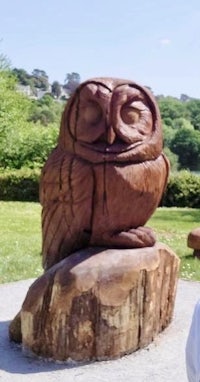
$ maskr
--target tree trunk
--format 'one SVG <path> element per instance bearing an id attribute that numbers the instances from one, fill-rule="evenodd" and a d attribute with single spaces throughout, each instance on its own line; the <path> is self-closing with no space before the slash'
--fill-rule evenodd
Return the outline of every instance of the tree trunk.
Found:
<path id="1" fill-rule="evenodd" d="M 178 257 L 165 245 L 158 243 L 154 247 L 138 249 L 117 249 L 89 248 L 76 252 L 53 267 L 38 279 L 34 283 L 29 289 L 21 310 L 21 324 L 23 348 L 45 358 L 64 361 L 70 359 L 78 361 L 109 359 L 115 358 L 134 351 L 149 344 L 159 332 L 163 330 L 170 322 L 172 318 L 175 299 L 179 261 Z"/>

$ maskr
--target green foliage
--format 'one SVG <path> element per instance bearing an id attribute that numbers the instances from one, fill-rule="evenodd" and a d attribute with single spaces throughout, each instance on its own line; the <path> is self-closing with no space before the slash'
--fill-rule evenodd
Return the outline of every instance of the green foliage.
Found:
<path id="1" fill-rule="evenodd" d="M 186 128 L 190 129 L 194 129 L 194 127 L 189 120 L 185 119 L 187 118 L 179 117 L 181 118 L 176 118 L 173 122 L 173 128 L 176 129 Z"/>
<path id="2" fill-rule="evenodd" d="M 45 71 L 44 70 L 36 69 L 33 70 L 32 74 L 27 73 L 26 70 L 25 70 L 21 68 L 16 68 L 12 69 L 12 74 L 14 74 L 16 78 L 18 83 L 22 85 L 27 86 L 29 85 L 32 89 L 37 88 L 43 90 L 48 90 L 49 86 L 48 77 Z"/>
<path id="3" fill-rule="evenodd" d="M 74 72 L 70 73 L 67 73 L 65 81 L 65 85 L 64 86 L 70 96 L 73 93 L 80 83 L 80 75 L 78 73 Z"/>
<path id="4" fill-rule="evenodd" d="M 64 103 L 53 98 L 60 97 L 61 88 L 57 80 L 52 83 L 52 93 L 44 95 L 41 99 L 31 100 L 16 91 L 16 81 L 24 85 L 29 84 L 36 95 L 43 92 L 37 92 L 38 88 L 45 90 L 49 86 L 47 73 L 44 70 L 34 69 L 32 74 L 28 74 L 24 69 L 16 69 L 10 70 L 9 63 L 5 57 L 0 54 L 0 167 L 8 168 L 20 168 L 24 166 L 34 167 L 37 165 L 41 167 L 48 154 L 56 142 L 57 131 L 55 125 L 59 126 Z M 200 100 L 190 99 L 187 95 L 182 95 L 180 100 L 172 97 L 158 97 L 158 103 L 160 108 L 163 125 L 164 144 L 165 152 L 167 152 L 170 160 L 172 169 L 189 169 L 195 171 L 200 169 Z M 64 85 L 70 95 L 80 83 L 80 76 L 77 72 L 67 73 Z M 42 128 L 47 127 L 48 131 Z"/>
<path id="5" fill-rule="evenodd" d="M 177 171 L 179 168 L 178 156 L 172 152 L 169 148 L 170 147 L 164 147 L 164 150 L 163 150 L 165 154 L 170 162 L 170 167 L 171 171 Z"/>
<path id="6" fill-rule="evenodd" d="M 59 98 L 61 94 L 61 86 L 58 81 L 54 81 L 52 84 L 52 94 L 55 98 Z"/>
<path id="7" fill-rule="evenodd" d="M 38 120 L 44 124 L 39 123 L 27 122 L 33 110 L 33 103 L 26 97 L 16 91 L 16 79 L 10 70 L 0 70 L 0 168 L 14 168 L 18 169 L 22 167 L 28 167 L 30 168 L 41 167 L 46 159 L 49 153 L 56 144 L 58 132 L 58 123 L 50 124 L 51 121 L 56 122 L 60 117 L 62 108 L 62 104 L 55 102 L 50 95 L 38 102 L 34 101 L 38 108 L 41 108 L 42 112 Z M 43 126 L 48 124 L 48 128 Z"/>
<path id="8" fill-rule="evenodd" d="M 42 90 L 47 90 L 49 86 L 48 77 L 45 71 L 43 70 L 38 69 L 34 69 L 31 76 L 33 85 L 34 87 L 39 88 Z"/>
<path id="9" fill-rule="evenodd" d="M 41 170 L 37 168 L 33 169 L 27 168 L 22 168 L 18 170 L 8 169 L 0 172 L 0 200 L 5 200 L 34 201 L 38 201 L 39 178 Z M 179 172 L 171 173 L 165 194 L 164 195 L 161 204 L 167 207 L 181 207 L 200 208 L 200 195 L 199 191 L 200 187 L 200 176 L 184 170 Z"/>
<path id="10" fill-rule="evenodd" d="M 188 110 L 186 108 L 184 103 L 172 97 L 166 97 L 158 100 L 158 102 L 162 118 L 165 124 L 169 125 L 169 121 L 171 121 L 172 125 L 170 126 L 173 126 L 173 121 L 176 119 L 184 117 L 182 118 L 184 118 L 188 116 L 189 114 Z"/>
<path id="11" fill-rule="evenodd" d="M 182 95 L 182 101 L 171 97 L 163 97 L 158 100 L 158 102 L 160 109 L 163 123 L 164 141 L 164 146 L 169 148 L 174 153 L 179 156 L 178 157 L 181 170 L 187 168 L 194 171 L 200 169 L 200 136 L 199 132 L 200 128 L 200 100 L 196 99 L 191 99 L 185 95 Z"/>
<path id="12" fill-rule="evenodd" d="M 200 280 L 200 263 L 198 259 L 193 257 L 193 250 L 187 247 L 187 238 L 188 234 L 191 230 L 199 225 L 200 217 L 200 209 L 178 208 L 158 208 L 148 223 L 148 226 L 152 227 L 156 234 L 157 240 L 166 244 L 172 249 L 174 250 L 176 254 L 180 257 L 181 262 L 180 271 L 180 277 L 185 279 L 192 280 Z"/>
<path id="13" fill-rule="evenodd" d="M 195 129 L 200 130 L 200 100 L 196 99 L 192 99 L 186 103 L 186 108 L 189 112 L 189 118 L 191 122 Z"/>
<path id="14" fill-rule="evenodd" d="M 39 201 L 39 185 L 40 169 L 35 169 L 33 170 L 24 168 L 19 170 L 6 170 L 0 172 L 0 200 L 9 201 Z"/>
<path id="15" fill-rule="evenodd" d="M 171 141 L 172 141 L 174 137 L 176 132 L 171 126 L 164 124 L 163 127 L 163 139 L 164 147 L 170 147 L 171 143 Z"/>
<path id="16" fill-rule="evenodd" d="M 27 118 L 29 113 L 30 107 L 30 101 L 24 96 L 20 94 L 15 90 L 16 82 L 15 78 L 9 70 L 0 71 L 0 163 L 3 154 L 5 150 L 9 150 L 10 145 L 13 139 L 16 145 L 20 139 L 20 130 L 25 126 Z"/>
<path id="17" fill-rule="evenodd" d="M 166 192 L 163 198 L 162 204 L 163 206 L 172 207 L 172 206 L 181 207 L 200 208 L 200 176 L 185 170 L 179 172 L 170 174 L 170 177 Z"/>
<path id="18" fill-rule="evenodd" d="M 57 126 L 53 125 L 46 128 L 38 124 L 29 123 L 28 125 L 18 130 L 17 134 L 12 136 L 10 140 L 7 136 L 7 143 L 0 152 L 0 167 L 5 168 L 12 168 L 19 169 L 23 167 L 35 168 L 39 167 L 40 168 L 42 167 L 50 152 L 54 148 L 56 144 L 58 132 Z"/>
<path id="19" fill-rule="evenodd" d="M 176 131 L 176 133 L 170 144 L 170 148 L 174 153 L 178 155 L 179 159 L 179 162 L 182 168 L 194 170 L 194 171 L 199 169 L 200 163 L 200 132 L 196 130 L 186 128 L 182 128 Z"/>
<path id="20" fill-rule="evenodd" d="M 10 69 L 11 64 L 10 63 L 10 59 L 9 61 L 8 57 L 1 53 L 0 54 L 0 71 L 4 71 Z"/>
<path id="21" fill-rule="evenodd" d="M 35 122 L 33 123 L 39 122 L 44 126 L 48 126 L 49 123 L 53 123 L 55 121 L 56 117 L 53 111 L 48 108 L 47 106 L 45 106 L 41 107 L 35 108 L 31 114 L 31 115 L 29 120 Z"/>
<path id="22" fill-rule="evenodd" d="M 0 71 L 0 132 L 4 131 L 4 127 L 16 127 L 20 124 L 26 121 L 29 112 L 30 104 L 30 100 L 15 90 L 16 82 L 15 78 L 9 70 L 7 71 Z"/>
<path id="23" fill-rule="evenodd" d="M 58 102 L 53 99 L 51 95 L 48 94 L 38 100 L 33 100 L 32 102 L 32 106 L 28 120 L 35 122 L 33 123 L 40 122 L 42 125 L 47 126 L 51 123 L 57 123 L 59 124 L 61 118 L 61 114 L 63 109 L 64 104 L 62 102 Z"/>
<path id="24" fill-rule="evenodd" d="M 30 75 L 26 72 L 27 71 L 21 68 L 19 70 L 18 68 L 14 68 L 12 71 L 15 76 L 16 76 L 17 80 L 18 83 L 24 86 L 33 86 L 33 84 L 32 80 L 31 75 Z"/>

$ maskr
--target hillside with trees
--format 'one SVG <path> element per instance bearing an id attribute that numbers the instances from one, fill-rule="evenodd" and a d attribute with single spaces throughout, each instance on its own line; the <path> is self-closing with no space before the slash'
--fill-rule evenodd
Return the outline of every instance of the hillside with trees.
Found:
<path id="1" fill-rule="evenodd" d="M 200 99 L 193 99 L 189 97 L 182 97 L 178 99 L 171 97 L 157 97 L 162 119 L 164 140 L 164 149 L 170 158 L 171 159 L 172 169 L 188 169 L 192 171 L 200 171 Z"/>
<path id="2" fill-rule="evenodd" d="M 51 85 L 45 70 L 34 69 L 30 75 L 23 69 L 11 68 L 8 61 L 4 56 L 0 54 L 0 186 L 0 200 L 15 200 L 38 201 L 39 178 L 42 167 L 50 152 L 56 145 L 62 111 L 68 99 L 80 82 L 80 75 L 76 73 L 68 73 L 62 86 L 56 79 Z M 200 100 L 182 94 L 179 100 L 171 96 L 166 97 L 159 95 L 157 99 L 161 113 L 164 139 L 164 150 L 171 162 L 171 173 L 168 187 L 161 203 L 166 206 L 172 206 L 200 208 L 200 196 L 199 192 L 200 182 L 200 177 L 192 172 L 200 172 Z"/>
<path id="3" fill-rule="evenodd" d="M 41 167 L 51 149 L 56 143 L 61 114 L 65 104 L 68 98 L 73 92 L 80 82 L 80 75 L 77 73 L 67 73 L 63 85 L 56 80 L 50 85 L 48 76 L 44 70 L 34 69 L 31 74 L 27 73 L 24 69 L 11 68 L 7 59 L 2 54 L 0 57 L 0 168 Z M 164 150 L 169 158 L 171 163 L 172 170 L 176 170 L 187 169 L 193 171 L 200 171 L 200 99 L 194 99 L 184 94 L 178 99 L 171 96 L 165 97 L 162 95 L 156 96 L 159 106 L 162 118 L 164 141 Z M 23 90 L 28 87 L 32 90 L 30 93 Z M 62 95 L 64 90 L 65 96 Z"/>

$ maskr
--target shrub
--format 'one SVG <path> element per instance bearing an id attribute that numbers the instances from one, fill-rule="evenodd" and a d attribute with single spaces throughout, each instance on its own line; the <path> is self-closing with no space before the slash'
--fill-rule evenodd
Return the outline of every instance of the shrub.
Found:
<path id="1" fill-rule="evenodd" d="M 40 169 L 31 169 L 23 168 L 19 170 L 8 170 L 0 171 L 0 200 L 11 201 L 35 201 L 33 202 L 39 201 L 39 185 Z"/>
<path id="2" fill-rule="evenodd" d="M 28 201 L 39 202 L 39 182 L 41 170 L 37 169 L 22 168 L 18 170 L 7 170 L 0 169 L 0 200 L 11 201 Z M 197 175 L 185 170 L 175 173 L 171 173 L 168 185 L 165 193 L 161 202 L 161 206 L 172 207 L 174 206 L 179 207 L 200 208 L 200 176 Z"/>
<path id="3" fill-rule="evenodd" d="M 0 167 L 5 168 L 15 169 L 19 169 L 24 167 L 31 168 L 41 168 L 48 156 L 51 151 L 55 146 L 57 141 L 58 129 L 57 125 L 50 125 L 47 127 L 42 126 L 39 124 L 27 123 L 23 126 L 19 126 L 19 128 L 15 130 L 10 131 L 8 135 L 5 139 L 0 142 Z"/>
<path id="4" fill-rule="evenodd" d="M 162 205 L 168 207 L 176 206 L 177 207 L 181 207 L 200 208 L 200 176 L 185 170 L 179 172 L 173 173 L 170 176 L 169 182 L 165 193 L 162 201 Z"/>

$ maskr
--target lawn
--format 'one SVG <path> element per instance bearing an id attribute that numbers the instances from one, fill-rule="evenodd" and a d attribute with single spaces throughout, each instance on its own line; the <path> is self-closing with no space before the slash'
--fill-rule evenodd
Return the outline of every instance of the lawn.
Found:
<path id="1" fill-rule="evenodd" d="M 35 277 L 39 276 L 42 272 L 40 251 L 41 253 L 41 242 L 40 219 L 41 208 L 39 204 L 35 203 L 11 202 L 0 202 L 0 279 L 0 283 Z"/>
<path id="2" fill-rule="evenodd" d="M 0 202 L 0 283 L 2 283 L 24 279 L 37 277 L 42 273 L 41 260 L 40 251 L 41 253 L 41 235 L 40 220 L 41 208 L 38 203 L 8 202 Z M 181 259 L 181 264 L 180 277 L 187 279 L 200 280 L 200 261 L 193 257 L 191 249 L 187 248 L 187 236 L 190 230 L 195 227 L 200 226 L 200 210 L 184 208 L 158 208 L 148 223 L 148 226 L 151 226 L 157 234 L 157 239 L 170 246 Z"/>
<path id="3" fill-rule="evenodd" d="M 188 234 L 193 228 L 200 227 L 200 209 L 180 208 L 158 208 L 150 220 L 147 225 L 152 227 L 156 233 L 157 239 L 158 240 L 166 244 L 173 249 L 175 253 L 179 256 L 181 260 L 180 271 L 180 277 L 185 279 L 198 280 L 200 281 L 200 260 L 193 257 L 193 250 L 187 247 L 187 238 Z"/>

